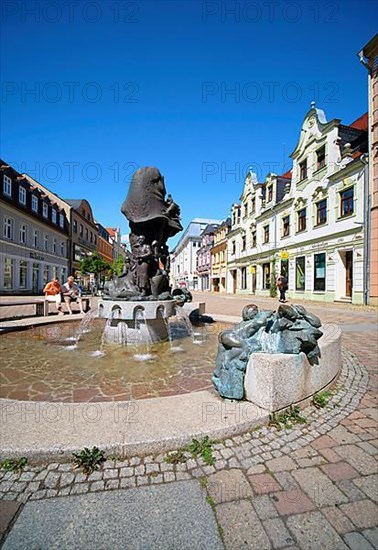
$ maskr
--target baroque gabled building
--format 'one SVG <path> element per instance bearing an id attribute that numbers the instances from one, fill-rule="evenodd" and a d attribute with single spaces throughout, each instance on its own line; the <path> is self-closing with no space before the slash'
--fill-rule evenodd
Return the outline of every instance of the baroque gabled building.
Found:
<path id="1" fill-rule="evenodd" d="M 303 121 L 299 140 L 291 156 L 293 163 L 292 171 L 281 176 L 269 174 L 263 184 L 258 184 L 252 173 L 247 175 L 240 205 L 235 205 L 232 210 L 232 226 L 228 238 L 228 291 L 269 295 L 279 272 L 288 276 L 290 296 L 325 301 L 340 300 L 363 304 L 366 285 L 364 277 L 364 234 L 363 230 L 367 171 L 366 155 L 367 147 L 367 131 L 360 119 L 354 124 L 344 126 L 338 118 L 327 122 L 324 112 L 312 105 Z"/>

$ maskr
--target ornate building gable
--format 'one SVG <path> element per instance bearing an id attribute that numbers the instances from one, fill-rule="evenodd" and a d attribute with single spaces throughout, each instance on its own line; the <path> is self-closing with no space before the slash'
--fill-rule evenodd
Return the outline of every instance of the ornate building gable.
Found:
<path id="1" fill-rule="evenodd" d="M 334 119 L 327 123 L 325 112 L 320 109 L 315 108 L 315 103 L 312 101 L 311 108 L 305 116 L 302 126 L 299 140 L 294 150 L 290 155 L 293 160 L 293 182 L 302 189 L 314 178 L 324 177 L 324 171 L 329 163 L 334 161 L 335 154 L 339 152 L 337 141 L 335 143 L 331 140 L 336 136 L 329 136 L 333 129 L 337 132 L 340 123 L 340 119 Z"/>

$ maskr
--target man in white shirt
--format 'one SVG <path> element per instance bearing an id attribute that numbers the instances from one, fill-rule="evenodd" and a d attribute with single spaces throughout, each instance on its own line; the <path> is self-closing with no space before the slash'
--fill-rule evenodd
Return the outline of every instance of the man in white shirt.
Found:
<path id="1" fill-rule="evenodd" d="M 74 281 L 74 277 L 70 276 L 67 281 L 62 287 L 64 300 L 68 310 L 69 314 L 72 315 L 71 302 L 76 301 L 78 302 L 80 308 L 80 312 L 84 315 L 83 305 L 80 290 L 78 285 Z"/>

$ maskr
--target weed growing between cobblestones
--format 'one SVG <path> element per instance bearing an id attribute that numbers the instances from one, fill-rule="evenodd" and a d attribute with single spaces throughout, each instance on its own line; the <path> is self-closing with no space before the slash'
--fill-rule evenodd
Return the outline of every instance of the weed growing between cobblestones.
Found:
<path id="1" fill-rule="evenodd" d="M 328 404 L 333 395 L 333 392 L 327 391 L 321 391 L 313 395 L 313 399 L 312 402 L 315 407 L 319 409 L 321 408 L 325 408 Z"/>
<path id="2" fill-rule="evenodd" d="M 168 463 L 169 464 L 182 464 L 186 462 L 188 458 L 185 454 L 183 449 L 179 449 L 178 451 L 172 451 L 168 453 L 166 457 L 164 457 L 164 462 Z"/>
<path id="3" fill-rule="evenodd" d="M 26 467 L 27 463 L 27 458 L 23 457 L 19 459 L 4 459 L 0 464 L 0 468 L 6 471 L 17 472 L 21 471 Z"/>
<path id="4" fill-rule="evenodd" d="M 78 453 L 73 453 L 74 459 L 74 468 L 82 468 L 84 474 L 89 475 L 94 471 L 99 469 L 101 465 L 106 459 L 104 453 L 104 451 L 100 451 L 95 445 L 92 449 L 86 448 L 86 447 Z"/>
<path id="5" fill-rule="evenodd" d="M 202 458 L 206 465 L 211 465 L 211 466 L 215 464 L 215 458 L 212 453 L 212 442 L 210 441 L 208 436 L 205 436 L 202 441 L 200 441 L 193 439 L 191 444 L 187 446 L 186 450 L 190 452 L 193 458 L 203 457 Z"/>
<path id="6" fill-rule="evenodd" d="M 206 501 L 213 509 L 214 511 L 215 507 L 215 502 L 211 496 L 206 496 Z"/>
<path id="7" fill-rule="evenodd" d="M 289 406 L 291 407 L 279 413 L 271 413 L 269 416 L 269 427 L 276 427 L 279 431 L 283 429 L 291 429 L 294 424 L 302 424 L 307 423 L 307 419 L 300 414 L 300 406 Z"/>
<path id="8" fill-rule="evenodd" d="M 169 452 L 164 459 L 165 462 L 171 464 L 178 464 L 185 463 L 188 459 L 186 453 L 190 453 L 192 458 L 196 458 L 201 457 L 206 465 L 210 466 L 214 465 L 216 460 L 213 455 L 213 451 L 212 447 L 213 443 L 207 435 L 200 441 L 193 438 L 190 444 L 176 451 Z"/>

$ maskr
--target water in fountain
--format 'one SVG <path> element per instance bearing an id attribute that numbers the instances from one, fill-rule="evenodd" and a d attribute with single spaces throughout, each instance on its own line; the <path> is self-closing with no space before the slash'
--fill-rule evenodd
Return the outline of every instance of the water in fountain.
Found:
<path id="1" fill-rule="evenodd" d="M 143 362 L 148 361 L 154 358 L 154 356 L 151 352 L 151 346 L 152 342 L 150 334 L 149 334 L 145 312 L 143 308 L 137 308 L 135 312 L 135 344 L 139 352 L 134 354 L 134 359 L 138 361 Z"/>
<path id="2" fill-rule="evenodd" d="M 187 313 L 183 308 L 182 306 L 176 306 L 176 317 L 178 321 L 182 326 L 183 324 L 184 329 L 188 336 L 190 336 L 194 344 L 195 343 L 195 337 L 193 329 L 191 322 Z"/>
<path id="3" fill-rule="evenodd" d="M 113 320 L 114 312 L 112 312 L 108 319 L 106 321 L 105 326 L 102 333 L 100 347 L 99 349 L 92 352 L 89 354 L 93 357 L 102 357 L 105 355 L 104 346 L 105 348 L 106 336 L 108 327 L 110 327 Z"/>
<path id="4" fill-rule="evenodd" d="M 83 317 L 77 330 L 72 336 L 66 338 L 65 342 L 72 342 L 74 343 L 64 346 L 66 351 L 72 351 L 78 348 L 79 341 L 85 333 L 90 332 L 90 326 L 93 321 L 97 316 L 97 312 L 96 309 L 90 309 Z"/>

